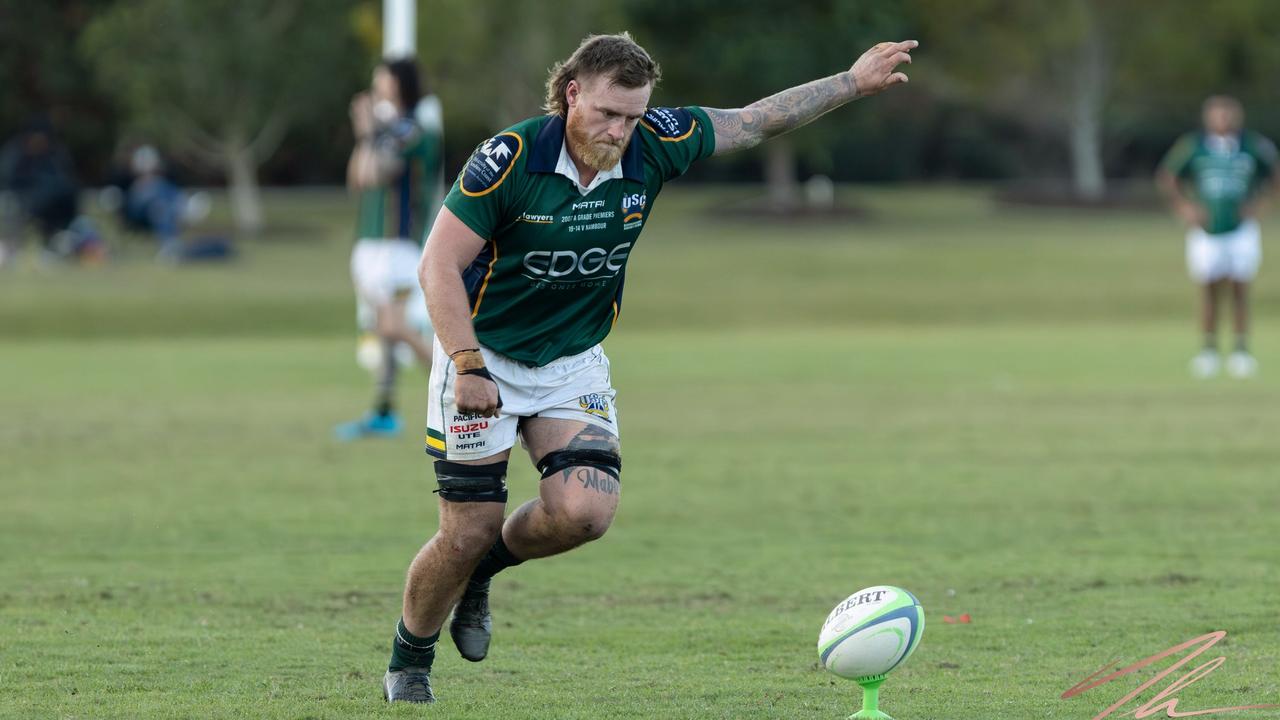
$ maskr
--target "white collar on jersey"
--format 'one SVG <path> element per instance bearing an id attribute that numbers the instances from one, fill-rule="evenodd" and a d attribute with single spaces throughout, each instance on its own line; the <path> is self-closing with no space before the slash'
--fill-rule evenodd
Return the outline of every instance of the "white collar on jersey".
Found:
<path id="1" fill-rule="evenodd" d="M 1213 134 L 1207 134 L 1205 142 L 1207 148 L 1213 153 L 1230 155 L 1239 151 L 1240 143 L 1239 135 L 1233 134 L 1219 135 Z"/>
<path id="2" fill-rule="evenodd" d="M 607 171 L 599 171 L 589 185 L 585 186 L 581 184 L 580 175 L 568 151 L 566 139 L 562 144 L 560 154 L 555 171 L 573 181 L 580 194 L 584 196 L 606 181 L 623 177 L 622 165 L 620 161 Z"/>

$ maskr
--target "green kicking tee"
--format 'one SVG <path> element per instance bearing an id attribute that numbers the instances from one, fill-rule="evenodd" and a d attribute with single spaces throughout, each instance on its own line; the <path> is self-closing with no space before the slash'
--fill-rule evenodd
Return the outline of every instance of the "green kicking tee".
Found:
<path id="1" fill-rule="evenodd" d="M 1213 236 L 1234 231 L 1243 222 L 1242 209 L 1264 183 L 1274 176 L 1277 159 L 1276 148 L 1268 139 L 1256 133 L 1247 131 L 1238 135 L 1215 137 L 1202 132 L 1190 133 L 1180 138 L 1161 163 L 1162 168 L 1181 180 L 1188 181 L 1192 186 L 1196 197 L 1205 209 L 1207 220 L 1204 230 Z"/>
<path id="2" fill-rule="evenodd" d="M 452 186 L 443 204 L 487 243 L 463 275 L 477 337 L 484 346 L 529 366 L 539 366 L 589 349 L 607 337 L 621 311 L 626 265 L 664 183 L 683 174 L 694 162 L 715 152 L 714 131 L 702 108 L 650 108 L 638 124 L 616 168 L 600 173 L 604 179 L 583 195 L 576 182 L 556 169 L 566 167 L 565 120 L 555 114 L 525 120 L 479 145 Z"/>

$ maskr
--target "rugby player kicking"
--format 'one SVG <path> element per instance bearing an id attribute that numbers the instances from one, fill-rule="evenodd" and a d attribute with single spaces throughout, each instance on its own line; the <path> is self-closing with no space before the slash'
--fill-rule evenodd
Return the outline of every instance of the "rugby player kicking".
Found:
<path id="1" fill-rule="evenodd" d="M 801 126 L 846 103 L 908 81 L 896 68 L 909 60 L 916 41 L 880 43 L 862 55 L 849 70 L 778 93 L 741 109 L 723 110 L 700 107 L 649 108 L 649 99 L 661 72 L 646 51 L 625 34 L 588 37 L 568 59 L 554 66 L 547 84 L 546 114 L 520 122 L 479 145 L 452 187 L 429 236 L 419 271 L 435 333 L 425 450 L 435 457 L 440 527 L 409 566 L 403 606 L 383 687 L 387 701 L 433 702 L 429 676 L 439 634 L 451 610 L 450 636 L 463 658 L 478 662 L 487 655 L 492 625 L 488 602 L 491 577 L 507 567 L 561 553 L 603 536 L 619 504 L 621 468 L 618 416 L 608 360 L 600 346 L 621 313 L 626 262 L 663 186 L 702 158 L 748 148 Z M 518 437 L 542 475 L 538 495 L 505 517 L 507 462 Z"/>

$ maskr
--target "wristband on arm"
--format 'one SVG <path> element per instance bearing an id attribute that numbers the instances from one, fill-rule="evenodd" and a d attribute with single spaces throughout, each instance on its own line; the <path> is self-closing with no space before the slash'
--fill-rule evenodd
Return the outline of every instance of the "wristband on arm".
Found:
<path id="1" fill-rule="evenodd" d="M 484 368 L 485 362 L 483 357 L 478 348 L 467 349 L 459 350 L 449 354 L 449 358 L 454 364 L 459 374 L 471 370 L 478 368 Z"/>
<path id="2" fill-rule="evenodd" d="M 485 366 L 483 357 L 478 349 L 466 349 L 453 352 L 449 356 L 455 366 L 457 375 L 474 375 L 484 378 L 497 385 L 496 381 Z M 503 403 L 499 394 L 497 407 L 501 408 Z"/>
<path id="3" fill-rule="evenodd" d="M 489 380 L 496 382 L 485 366 L 484 359 L 478 349 L 465 349 L 450 354 L 450 358 L 454 363 L 458 375 L 477 375 Z"/>

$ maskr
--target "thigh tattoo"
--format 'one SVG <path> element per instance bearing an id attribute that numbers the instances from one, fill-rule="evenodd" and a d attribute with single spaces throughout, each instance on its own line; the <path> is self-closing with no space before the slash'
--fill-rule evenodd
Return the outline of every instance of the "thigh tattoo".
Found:
<path id="1" fill-rule="evenodd" d="M 563 485 L 573 481 L 580 483 L 583 488 L 609 495 L 619 495 L 620 482 L 618 477 L 596 466 L 579 465 L 565 468 L 560 473 Z M 590 451 L 618 456 L 620 448 L 618 437 L 589 424 L 576 434 L 566 445 L 563 452 L 571 453 L 582 451 Z"/>
<path id="2" fill-rule="evenodd" d="M 618 454 L 620 450 L 619 440 L 616 436 L 593 425 L 588 425 L 571 438 L 565 447 L 565 451 L 584 450 L 591 450 L 607 452 Z"/>
<path id="3" fill-rule="evenodd" d="M 620 487 L 619 481 L 607 473 L 591 467 L 566 468 L 562 473 L 562 484 L 568 484 L 572 478 L 580 483 L 583 488 L 591 490 L 608 495 L 618 495 Z"/>

